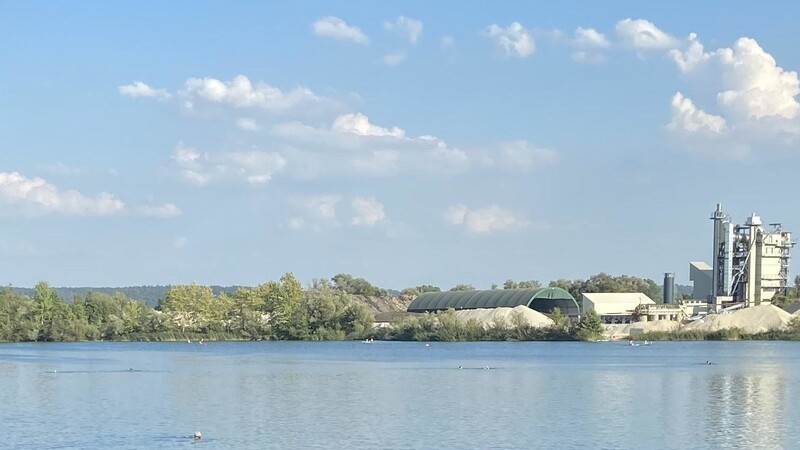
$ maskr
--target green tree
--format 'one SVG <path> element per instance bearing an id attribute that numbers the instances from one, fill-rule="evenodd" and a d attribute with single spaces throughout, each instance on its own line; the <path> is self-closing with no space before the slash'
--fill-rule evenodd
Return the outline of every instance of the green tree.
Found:
<path id="1" fill-rule="evenodd" d="M 451 288 L 450 291 L 472 291 L 476 289 L 471 285 L 469 284 L 460 284 Z"/>
<path id="2" fill-rule="evenodd" d="M 415 289 L 421 294 L 429 292 L 441 292 L 441 288 L 437 286 L 432 285 L 428 284 L 424 284 L 426 285 L 421 285 L 416 287 Z"/>
<path id="3" fill-rule="evenodd" d="M 588 341 L 596 341 L 602 337 L 604 330 L 600 316 L 592 308 L 582 316 L 580 321 L 574 332 L 574 337 L 579 340 Z"/>

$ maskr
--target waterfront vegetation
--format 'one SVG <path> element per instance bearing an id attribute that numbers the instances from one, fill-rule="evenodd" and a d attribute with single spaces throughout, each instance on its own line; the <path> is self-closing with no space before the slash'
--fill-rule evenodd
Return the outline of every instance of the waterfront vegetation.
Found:
<path id="1" fill-rule="evenodd" d="M 0 289 L 0 342 L 106 341 L 243 340 L 351 340 L 364 339 L 417 341 L 566 340 L 595 341 L 603 339 L 603 328 L 600 318 L 592 310 L 583 315 L 580 321 L 573 321 L 556 309 L 550 316 L 555 325 L 543 328 L 531 327 L 521 317 L 513 316 L 509 323 L 497 323 L 488 329 L 476 320 L 462 321 L 453 311 L 405 316 L 396 319 L 387 327 L 373 328 L 374 318 L 365 302 L 406 302 L 420 293 L 441 291 L 438 286 L 424 285 L 393 292 L 374 286 L 365 280 L 342 273 L 328 279 L 317 279 L 305 288 L 290 272 L 277 281 L 271 281 L 255 287 L 218 288 L 193 284 L 169 286 L 153 308 L 120 292 L 109 293 L 88 290 L 70 299 L 63 299 L 46 282 L 40 282 L 26 295 L 9 287 Z M 699 331 L 653 332 L 636 337 L 651 340 L 800 340 L 800 317 L 786 330 L 749 335 L 738 328 L 706 333 Z M 560 280 L 551 282 L 550 286 L 560 286 L 580 297 L 580 292 L 643 291 L 654 296 L 655 282 L 634 277 L 599 274 L 585 280 Z M 519 282 L 508 280 L 502 285 L 504 289 L 531 288 L 541 285 L 535 280 Z M 456 290 L 470 290 L 470 285 L 457 285 Z"/>

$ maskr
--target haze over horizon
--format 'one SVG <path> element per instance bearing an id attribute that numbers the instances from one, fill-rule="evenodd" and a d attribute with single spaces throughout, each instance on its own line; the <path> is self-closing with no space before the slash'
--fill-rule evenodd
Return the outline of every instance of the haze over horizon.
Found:
<path id="1" fill-rule="evenodd" d="M 755 211 L 766 223 L 781 222 L 786 230 L 800 233 L 800 213 L 794 200 L 800 131 L 800 54 L 796 51 L 798 3 L 708 2 L 683 6 L 626 1 L 605 5 L 573 2 L 480 4 L 447 2 L 304 2 L 288 4 L 255 4 L 214 1 L 162 3 L 158 7 L 95 1 L 76 3 L 7 2 L 0 4 L 0 52 L 5 62 L 0 84 L 0 283 L 28 287 L 43 279 L 55 286 L 128 286 L 190 283 L 253 286 L 291 272 L 304 282 L 345 272 L 387 289 L 432 284 L 445 288 L 465 282 L 481 289 L 506 280 L 584 278 L 600 272 L 648 277 L 661 284 L 664 272 L 675 272 L 677 283 L 688 284 L 689 261 L 711 262 L 711 213 L 718 201 L 738 224 Z"/>

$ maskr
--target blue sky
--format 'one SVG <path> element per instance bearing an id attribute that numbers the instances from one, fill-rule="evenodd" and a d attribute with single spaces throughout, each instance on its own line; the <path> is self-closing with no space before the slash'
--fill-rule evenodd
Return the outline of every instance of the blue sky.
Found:
<path id="1" fill-rule="evenodd" d="M 485 288 L 508 279 L 582 278 L 601 271 L 661 279 L 664 272 L 675 272 L 678 283 L 688 283 L 688 261 L 710 261 L 710 213 L 718 201 L 739 222 L 752 212 L 795 231 L 800 225 L 795 197 L 800 131 L 796 3 L 779 1 L 766 8 L 743 2 L 698 2 L 679 7 L 651 2 L 535 2 L 403 2 L 178 2 L 134 4 L 88 2 L 5 2 L 0 5 L 0 261 L 0 282 L 27 287 L 42 279 L 59 286 L 110 286 L 196 282 L 204 284 L 258 284 L 292 271 L 305 281 L 346 271 L 392 289 L 427 283 L 448 287 L 462 282 Z"/>

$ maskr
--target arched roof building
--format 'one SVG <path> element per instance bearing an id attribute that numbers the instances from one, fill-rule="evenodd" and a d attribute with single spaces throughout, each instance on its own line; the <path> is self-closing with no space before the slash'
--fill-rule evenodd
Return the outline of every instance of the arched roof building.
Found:
<path id="1" fill-rule="evenodd" d="M 580 309 L 577 302 L 568 291 L 555 287 L 546 287 L 538 289 L 482 290 L 427 293 L 421 294 L 407 308 L 407 312 L 433 312 L 452 308 L 456 310 L 486 308 L 513 307 L 523 305 L 542 313 L 551 313 L 554 308 L 558 307 L 564 315 L 575 316 L 580 315 Z"/>

